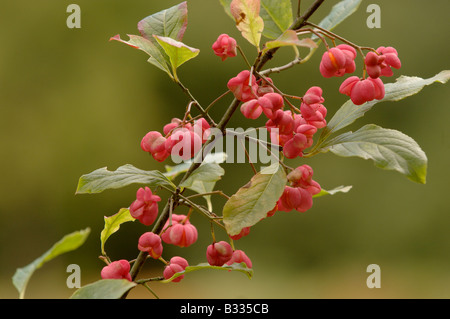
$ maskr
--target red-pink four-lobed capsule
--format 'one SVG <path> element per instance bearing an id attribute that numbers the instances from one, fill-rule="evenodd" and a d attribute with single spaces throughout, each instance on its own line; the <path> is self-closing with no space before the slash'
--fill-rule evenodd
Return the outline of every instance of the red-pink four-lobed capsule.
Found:
<path id="1" fill-rule="evenodd" d="M 163 248 L 160 236 L 152 232 L 147 232 L 143 234 L 139 237 L 138 244 L 138 248 L 140 251 L 147 252 L 152 258 L 157 259 L 162 255 Z"/>
<path id="2" fill-rule="evenodd" d="M 101 275 L 102 279 L 126 279 L 130 281 L 132 281 L 130 273 L 129 274 L 130 269 L 130 265 L 128 261 L 126 260 L 119 260 L 112 262 L 101 270 Z"/>
<path id="3" fill-rule="evenodd" d="M 212 244 L 207 247 L 206 255 L 208 263 L 213 266 L 221 266 L 223 265 L 231 259 L 233 252 L 233 250 L 229 243 L 228 243 L 224 241 L 220 241 Z"/>
<path id="4" fill-rule="evenodd" d="M 220 57 L 222 61 L 229 57 L 235 57 L 237 54 L 237 43 L 235 39 L 226 34 L 221 34 L 213 44 L 212 47 L 214 54 Z"/>
<path id="5" fill-rule="evenodd" d="M 176 273 L 184 271 L 189 265 L 186 259 L 183 258 L 178 256 L 175 256 L 170 259 L 169 263 L 165 268 L 163 272 L 163 275 L 165 279 L 169 279 L 170 278 Z M 178 282 L 184 278 L 184 275 L 181 275 L 171 281 L 173 282 Z"/>
<path id="6" fill-rule="evenodd" d="M 187 218 L 187 216 L 179 214 L 172 214 L 172 226 L 169 226 L 169 219 L 166 223 L 163 229 L 165 230 L 161 236 L 161 239 L 166 243 L 175 245 L 181 247 L 189 247 L 197 241 L 198 237 L 198 232 L 196 228 Z"/>
<path id="7" fill-rule="evenodd" d="M 158 203 L 162 199 L 158 196 L 153 194 L 150 188 L 146 187 L 138 189 L 136 196 L 136 200 L 131 204 L 129 208 L 131 216 L 139 220 L 143 224 L 147 226 L 151 225 L 155 220 L 158 214 Z"/>

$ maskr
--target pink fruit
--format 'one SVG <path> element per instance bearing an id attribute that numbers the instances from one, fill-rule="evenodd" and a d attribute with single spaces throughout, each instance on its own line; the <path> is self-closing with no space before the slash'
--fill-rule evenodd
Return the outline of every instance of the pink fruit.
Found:
<path id="1" fill-rule="evenodd" d="M 159 236 L 152 232 L 147 232 L 140 236 L 138 243 L 138 249 L 141 251 L 148 252 L 148 253 L 152 258 L 157 259 L 161 256 L 163 249 L 160 236 Z"/>
<path id="2" fill-rule="evenodd" d="M 186 267 L 190 266 L 189 265 L 186 259 L 183 258 L 178 256 L 175 256 L 170 259 L 169 263 L 165 268 L 163 272 L 163 275 L 165 279 L 169 279 L 170 278 L 176 273 L 184 271 Z M 184 275 L 180 275 L 171 282 L 178 282 L 184 278 Z"/>
<path id="3" fill-rule="evenodd" d="M 342 44 L 328 50 L 323 54 L 319 69 L 323 77 L 329 78 L 335 76 L 340 77 L 347 73 L 353 73 L 355 70 L 355 64 L 354 60 L 356 56 L 356 52 L 354 48 L 348 45 Z"/>
<path id="4" fill-rule="evenodd" d="M 352 101 L 356 105 L 360 105 L 367 102 L 377 99 L 379 100 L 383 98 L 385 94 L 384 85 L 380 78 L 375 79 L 371 78 L 361 79 L 355 76 L 352 76 L 344 81 L 339 88 L 339 92 L 343 94 L 348 95 Z"/>
<path id="5" fill-rule="evenodd" d="M 143 224 L 147 226 L 151 225 L 155 220 L 158 214 L 158 203 L 161 199 L 158 195 L 153 195 L 151 189 L 145 186 L 145 189 L 141 188 L 137 191 L 136 200 L 131 204 L 129 208 L 131 216 L 139 220 Z"/>
<path id="6" fill-rule="evenodd" d="M 119 260 L 117 261 L 111 262 L 110 264 L 104 267 L 101 271 L 101 278 L 104 279 L 126 279 L 130 281 L 132 281 L 132 279 L 130 273 L 129 274 L 130 269 L 130 265 L 128 261 L 126 260 Z"/>
<path id="7" fill-rule="evenodd" d="M 212 47 L 214 54 L 220 57 L 222 61 L 229 57 L 235 57 L 237 54 L 236 48 L 237 46 L 236 40 L 226 34 L 221 34 L 213 44 Z"/>
<path id="8" fill-rule="evenodd" d="M 233 252 L 232 248 L 231 248 L 230 244 L 224 241 L 220 241 L 212 244 L 207 247 L 207 250 L 206 254 L 208 263 L 213 266 L 221 266 L 230 260 L 232 256 Z"/>
<path id="9" fill-rule="evenodd" d="M 250 71 L 244 70 L 239 73 L 236 77 L 234 77 L 228 81 L 227 86 L 233 93 L 236 98 L 237 99 L 243 102 L 246 102 L 252 99 L 257 98 L 258 87 L 255 76 L 250 74 Z"/>
<path id="10" fill-rule="evenodd" d="M 380 46 L 376 51 L 385 57 L 384 62 L 386 66 L 381 69 L 381 74 L 382 76 L 386 76 L 388 77 L 393 75 L 393 72 L 391 68 L 392 67 L 396 69 L 400 69 L 401 67 L 401 62 L 399 58 L 398 57 L 398 53 L 396 49 L 392 47 L 386 47 Z"/>
<path id="11" fill-rule="evenodd" d="M 231 265 L 234 263 L 240 263 L 244 262 L 248 268 L 252 268 L 252 263 L 250 259 L 245 253 L 244 251 L 240 250 L 235 250 L 232 255 L 231 259 L 227 262 L 226 263 L 227 265 Z"/>

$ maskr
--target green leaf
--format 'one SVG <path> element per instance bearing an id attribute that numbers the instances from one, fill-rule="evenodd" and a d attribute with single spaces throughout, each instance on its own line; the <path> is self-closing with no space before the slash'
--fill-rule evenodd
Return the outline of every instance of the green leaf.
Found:
<path id="1" fill-rule="evenodd" d="M 184 271 L 176 273 L 170 278 L 165 280 L 161 281 L 161 283 L 168 283 L 174 280 L 174 279 L 178 277 L 194 271 L 206 269 L 211 269 L 231 271 L 237 271 L 242 272 L 247 275 L 249 279 L 251 279 L 253 275 L 253 270 L 248 268 L 247 267 L 245 263 L 234 263 L 230 265 L 216 266 L 212 266 L 207 263 L 202 263 L 195 266 L 190 266 L 186 267 Z"/>
<path id="2" fill-rule="evenodd" d="M 439 73 L 433 77 L 427 79 L 423 79 L 418 77 L 402 76 L 397 79 L 395 83 L 389 83 L 385 84 L 385 97 L 381 100 L 374 100 L 358 106 L 354 104 L 349 100 L 341 106 L 341 107 L 335 114 L 322 131 L 318 143 L 325 140 L 329 135 L 353 123 L 357 119 L 361 117 L 377 103 L 388 101 L 398 101 L 415 94 L 421 91 L 425 86 L 430 85 L 436 82 L 442 83 L 446 83 L 450 77 L 450 71 L 446 70 Z"/>
<path id="3" fill-rule="evenodd" d="M 268 38 L 274 39 L 278 38 L 281 34 L 289 28 L 293 22 L 292 8 L 290 0 L 261 0 L 261 4 L 260 15 L 264 22 L 264 29 L 262 34 Z"/>
<path id="4" fill-rule="evenodd" d="M 312 49 L 317 47 L 317 44 L 309 38 L 299 39 L 295 31 L 291 30 L 286 30 L 288 31 L 283 32 L 283 34 L 275 40 L 266 42 L 264 47 L 263 52 L 264 53 L 269 50 L 277 47 L 290 46 L 294 46 L 307 47 Z"/>
<path id="5" fill-rule="evenodd" d="M 160 172 L 156 170 L 150 171 L 146 171 L 136 168 L 133 165 L 127 164 L 120 167 L 115 171 L 108 171 L 106 167 L 98 169 L 90 173 L 80 177 L 77 189 L 76 194 L 86 194 L 99 193 L 109 189 L 115 189 L 127 186 L 134 183 L 145 184 L 149 187 L 166 186 L 176 189 L 176 186 L 171 181 Z"/>
<path id="6" fill-rule="evenodd" d="M 239 189 L 237 193 L 232 196 L 225 204 L 223 210 L 223 222 L 229 235 L 236 235 L 245 227 L 249 227 L 255 224 L 265 217 L 268 212 L 273 209 L 277 201 L 282 194 L 287 181 L 286 175 L 282 167 L 276 163 L 262 170 L 253 176 L 249 183 Z"/>
<path id="7" fill-rule="evenodd" d="M 237 29 L 241 32 L 242 36 L 246 39 L 259 50 L 259 46 L 262 32 L 264 28 L 264 23 L 263 19 L 259 16 L 260 10 L 260 0 L 233 0 L 230 4 L 230 11 L 235 20 Z"/>
<path id="8" fill-rule="evenodd" d="M 341 185 L 331 190 L 327 190 L 321 189 L 321 191 L 317 194 L 313 195 L 313 198 L 319 197 L 327 195 L 334 195 L 334 194 L 342 192 L 342 193 L 346 193 L 353 187 L 351 186 L 343 186 Z"/>
<path id="9" fill-rule="evenodd" d="M 158 43 L 153 36 L 167 37 L 181 42 L 187 26 L 187 2 L 183 2 L 178 5 L 151 15 L 145 18 L 138 23 L 138 30 L 142 36 L 133 35 L 129 35 L 130 39 L 129 41 L 122 40 L 118 34 L 109 40 L 115 40 L 126 44 L 130 46 L 141 50 L 147 53 L 150 57 L 147 61 L 165 72 L 174 80 L 176 79 L 176 73 L 172 74 L 173 70 L 170 58 L 162 47 Z"/>
<path id="10" fill-rule="evenodd" d="M 318 24 L 321 27 L 330 31 L 347 18 L 357 10 L 362 0 L 343 0 L 338 3 L 332 7 L 332 9 L 328 15 Z M 318 38 L 315 34 L 310 39 L 314 40 Z"/>
<path id="11" fill-rule="evenodd" d="M 131 215 L 128 208 L 123 208 L 118 211 L 120 212 L 108 217 L 104 217 L 105 226 L 101 233 L 100 237 L 101 241 L 101 250 L 103 255 L 106 255 L 104 248 L 104 246 L 107 240 L 111 235 L 119 230 L 121 225 L 126 222 L 136 220 Z"/>
<path id="12" fill-rule="evenodd" d="M 77 290 L 69 299 L 118 299 L 122 297 L 125 293 L 136 286 L 137 284 L 129 281 L 125 279 L 102 279 L 82 287 Z"/>
<path id="13" fill-rule="evenodd" d="M 224 169 L 219 165 L 215 163 L 204 163 L 195 170 L 184 182 L 179 185 L 182 187 L 184 187 L 194 191 L 200 194 L 212 192 L 214 188 L 216 183 L 225 173 Z M 202 197 L 204 197 L 207 202 L 209 211 L 212 211 L 211 195 L 206 195 Z"/>
<path id="14" fill-rule="evenodd" d="M 416 182 L 425 184 L 426 180 L 427 162 L 427 157 L 418 144 L 410 137 L 396 130 L 382 128 L 374 124 L 370 124 L 364 126 L 356 132 L 347 132 L 327 142 L 325 146 L 320 150 L 324 152 L 330 151 L 335 154 L 340 156 L 347 157 L 355 156 L 360 158 L 373 160 L 376 167 L 388 170 L 395 170 L 406 176 L 411 180 Z"/>
<path id="15" fill-rule="evenodd" d="M 41 267 L 47 262 L 64 253 L 72 251 L 76 249 L 82 245 L 86 240 L 90 232 L 90 228 L 86 228 L 86 229 L 74 232 L 69 234 L 65 236 L 51 247 L 50 249 L 38 258 L 33 261 L 33 262 L 22 268 L 18 268 L 12 278 L 13 283 L 20 295 L 20 298 L 23 299 L 28 282 L 35 270 L 39 269 Z"/>
<path id="16" fill-rule="evenodd" d="M 177 78 L 176 69 L 184 63 L 198 55 L 200 50 L 195 48 L 190 47 L 181 42 L 168 37 L 164 37 L 155 35 L 154 36 L 157 41 L 161 46 L 169 57 L 172 68 L 172 72 L 176 80 Z"/>
<path id="17" fill-rule="evenodd" d="M 165 72 L 172 78 L 173 78 L 169 67 L 167 63 L 168 58 L 162 50 L 163 49 L 159 47 L 153 42 L 140 36 L 132 35 L 128 35 L 130 39 L 129 41 L 122 40 L 119 35 L 117 35 L 109 39 L 114 40 L 126 44 L 132 47 L 143 51 L 150 56 L 148 62 L 154 65 L 160 69 Z"/>
<path id="18" fill-rule="evenodd" d="M 142 36 L 152 41 L 154 35 L 169 37 L 178 41 L 181 41 L 187 27 L 187 3 L 186 1 L 179 4 L 151 15 L 141 20 L 138 24 L 138 29 Z"/>

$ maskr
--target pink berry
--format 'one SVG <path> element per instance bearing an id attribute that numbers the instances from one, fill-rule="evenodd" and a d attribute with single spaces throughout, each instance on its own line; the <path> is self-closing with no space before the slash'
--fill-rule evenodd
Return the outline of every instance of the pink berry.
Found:
<path id="1" fill-rule="evenodd" d="M 163 272 L 163 275 L 165 279 L 169 279 L 170 278 L 176 273 L 184 271 L 187 266 L 188 268 L 188 264 L 187 260 L 181 257 L 177 256 L 173 257 L 172 257 L 168 264 L 165 268 Z M 184 278 L 184 275 L 181 275 L 173 280 L 172 282 L 178 282 Z"/>
<path id="2" fill-rule="evenodd" d="M 240 250 L 235 250 L 230 260 L 225 264 L 230 265 L 231 265 L 234 263 L 242 263 L 242 262 L 246 264 L 247 268 L 252 268 L 252 263 L 250 259 L 245 253 L 244 251 Z"/>
<path id="3" fill-rule="evenodd" d="M 224 241 L 220 241 L 212 244 L 207 247 L 207 250 L 206 254 L 208 263 L 213 266 L 221 266 L 230 260 L 232 256 L 233 252 L 232 248 L 231 248 L 230 244 Z"/>
<path id="4" fill-rule="evenodd" d="M 185 215 L 172 214 L 172 226 L 169 227 L 169 219 L 166 223 L 163 229 L 165 229 L 164 233 L 161 235 L 161 239 L 166 243 L 175 245 L 181 247 L 187 247 L 193 244 L 197 241 L 198 237 L 198 232 L 195 226 L 191 224 Z"/>
<path id="5" fill-rule="evenodd" d="M 343 44 L 336 47 L 332 48 L 328 50 L 323 54 L 322 59 L 320 65 L 320 71 L 322 75 L 327 78 L 335 76 L 340 77 L 347 73 L 353 73 L 355 70 L 355 64 L 354 60 L 356 56 L 356 52 L 354 48 L 348 45 Z"/>
<path id="6" fill-rule="evenodd" d="M 302 151 L 306 148 L 307 143 L 307 139 L 305 135 L 301 134 L 295 134 L 291 139 L 286 142 L 283 148 L 283 152 L 286 158 L 292 159 L 302 155 Z"/>
<path id="7" fill-rule="evenodd" d="M 111 262 L 110 264 L 104 267 L 101 271 L 101 275 L 102 279 L 126 279 L 130 281 L 132 281 L 132 279 L 130 273 L 129 274 L 130 269 L 130 265 L 128 261 L 126 260 L 119 260 L 117 261 Z"/>
<path id="8" fill-rule="evenodd" d="M 166 124 L 163 129 L 164 134 L 166 135 L 171 134 L 173 130 L 181 126 L 182 121 L 181 120 L 177 118 L 173 118 L 170 123 Z"/>
<path id="9" fill-rule="evenodd" d="M 304 212 L 311 208 L 313 203 L 312 199 L 312 195 L 318 194 L 321 190 L 320 185 L 312 179 L 313 171 L 311 167 L 307 164 L 300 166 L 290 172 L 287 176 L 288 181 L 290 182 L 291 186 L 286 186 L 282 195 L 277 203 L 278 210 L 288 212 L 294 209 L 300 212 Z"/>
<path id="10" fill-rule="evenodd" d="M 174 130 L 171 136 L 168 137 L 165 143 L 165 147 L 167 152 L 173 156 L 177 156 L 185 160 L 191 159 L 202 147 L 202 138 L 197 134 L 185 127 L 183 128 L 179 128 Z"/>
<path id="11" fill-rule="evenodd" d="M 303 118 L 307 123 L 312 125 L 318 128 L 322 128 L 326 126 L 326 122 L 325 118 L 327 113 L 327 109 L 320 103 L 324 103 L 324 99 L 322 96 L 322 89 L 319 87 L 312 87 L 307 91 L 303 97 L 303 101 L 300 107 L 301 114 Z"/>
<path id="12" fill-rule="evenodd" d="M 159 236 L 152 232 L 147 232 L 140 236 L 138 243 L 138 249 L 141 251 L 148 252 L 148 253 L 152 258 L 157 259 L 162 256 L 163 247 L 162 245 L 160 236 Z"/>
<path id="13" fill-rule="evenodd" d="M 267 118 L 272 119 L 276 111 L 282 109 L 284 105 L 284 101 L 282 96 L 280 94 L 276 93 L 267 93 L 263 96 L 258 98 L 258 103 L 262 108 L 262 110 L 267 117 Z"/>
<path id="14" fill-rule="evenodd" d="M 255 76 L 250 74 L 250 71 L 244 70 L 239 73 L 236 77 L 234 77 L 228 81 L 227 86 L 233 93 L 236 98 L 237 99 L 243 102 L 246 102 L 252 99 L 257 98 L 258 85 L 256 82 Z"/>
<path id="15" fill-rule="evenodd" d="M 300 187 L 305 189 L 313 195 L 317 194 L 321 191 L 321 187 L 317 182 L 312 179 L 313 175 L 313 169 L 308 165 L 304 164 L 304 165 L 298 167 L 292 171 L 286 177 L 293 187 Z"/>
<path id="16" fill-rule="evenodd" d="M 213 42 L 212 48 L 215 54 L 216 55 L 220 57 L 222 61 L 229 57 L 235 57 L 237 54 L 236 48 L 237 46 L 236 40 L 226 34 L 221 34 L 214 43 Z"/>
<path id="17" fill-rule="evenodd" d="M 196 120 L 192 128 L 192 131 L 200 137 L 202 141 L 202 143 L 205 143 L 208 139 L 210 135 L 211 129 L 211 127 L 205 118 L 201 118 L 197 120 Z"/>
<path id="18" fill-rule="evenodd" d="M 323 99 L 322 94 L 323 92 L 321 88 L 317 86 L 314 86 L 309 89 L 306 92 L 302 99 L 303 99 L 303 102 L 307 104 L 319 104 L 324 102 L 324 97 Z"/>
<path id="19" fill-rule="evenodd" d="M 252 99 L 246 102 L 241 105 L 241 111 L 243 115 L 247 118 L 251 119 L 255 119 L 259 117 L 262 112 L 270 119 L 274 117 L 276 111 L 282 109 L 284 105 L 283 99 L 281 95 L 277 93 L 266 93 L 265 95 L 260 97 L 256 99 Z"/>
<path id="20" fill-rule="evenodd" d="M 155 131 L 151 131 L 145 135 L 141 141 L 141 146 L 142 150 L 148 152 L 152 155 L 154 159 L 160 162 L 164 161 L 169 155 L 166 151 L 165 147 L 166 137 L 162 136 L 160 132 Z"/>
<path id="21" fill-rule="evenodd" d="M 306 190 L 302 188 L 298 187 L 294 187 L 286 186 L 284 191 L 277 204 L 280 211 L 289 212 L 294 209 L 300 212 L 304 212 L 308 210 L 312 207 L 312 195 Z"/>
<path id="22" fill-rule="evenodd" d="M 165 242 L 181 247 L 187 247 L 191 245 L 197 241 L 198 235 L 197 230 L 194 225 L 190 224 L 181 224 L 179 223 L 172 226 L 165 234 L 166 234 L 165 238 Z"/>
<path id="23" fill-rule="evenodd" d="M 393 72 L 391 68 L 392 67 L 396 69 L 400 69 L 401 67 L 401 62 L 399 58 L 398 57 L 398 53 L 396 49 L 392 47 L 384 47 L 380 46 L 376 51 L 385 57 L 384 63 L 385 65 L 386 66 L 381 69 L 381 75 L 389 77 L 393 75 Z"/>
<path id="24" fill-rule="evenodd" d="M 161 199 L 158 195 L 153 195 L 151 190 L 147 187 L 141 188 L 137 191 L 136 200 L 131 204 L 129 208 L 131 216 L 139 220 L 143 224 L 147 226 L 151 225 L 155 220 L 158 214 L 158 203 Z"/>
<path id="25" fill-rule="evenodd" d="M 384 64 L 385 56 L 379 55 L 373 52 L 369 52 L 366 56 L 364 60 L 364 61 L 368 75 L 372 78 L 378 78 L 381 74 L 381 72 L 382 68 L 386 67 L 386 64 Z"/>
<path id="26" fill-rule="evenodd" d="M 247 118 L 250 119 L 257 119 L 261 114 L 263 110 L 259 104 L 257 99 L 252 99 L 242 104 L 240 109 L 242 114 Z"/>
<path id="27" fill-rule="evenodd" d="M 352 101 L 356 105 L 360 105 L 366 102 L 371 101 L 375 99 L 381 100 L 385 94 L 384 85 L 380 78 L 374 79 L 370 77 L 362 80 L 355 76 L 353 76 L 345 80 L 341 85 L 339 91 L 343 94 L 348 95 Z"/>

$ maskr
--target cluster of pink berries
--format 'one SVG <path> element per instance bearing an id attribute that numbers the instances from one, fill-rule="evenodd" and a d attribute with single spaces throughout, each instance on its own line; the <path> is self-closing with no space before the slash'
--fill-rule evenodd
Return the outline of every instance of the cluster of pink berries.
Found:
<path id="1" fill-rule="evenodd" d="M 189 221 L 189 216 L 181 214 L 172 214 L 171 220 L 167 220 L 160 235 L 150 232 L 146 232 L 139 237 L 138 244 L 138 249 L 143 252 L 147 252 L 150 257 L 154 259 L 160 259 L 163 252 L 163 243 L 169 244 L 181 247 L 188 247 L 194 244 L 198 238 L 198 232 L 195 226 Z M 146 187 L 138 190 L 136 195 L 136 199 L 130 206 L 129 210 L 131 215 L 145 225 L 149 226 L 155 221 L 158 214 L 158 202 L 161 200 L 159 196 L 153 194 L 150 188 Z M 236 262 L 237 263 L 245 262 L 250 269 L 252 265 L 251 261 L 242 250 L 233 250 L 228 243 L 222 241 L 213 244 L 207 248 L 206 256 L 209 263 L 215 266 L 230 265 Z M 130 268 L 129 261 L 121 259 L 110 263 L 101 270 L 101 277 L 104 279 L 126 279 L 131 281 Z M 169 279 L 176 273 L 184 271 L 188 264 L 187 260 L 179 256 L 176 256 L 171 258 L 164 268 L 163 275 L 165 279 Z M 182 275 L 174 279 L 173 282 L 178 282 L 185 277 Z"/>
<path id="2" fill-rule="evenodd" d="M 277 203 L 277 210 L 282 211 L 289 212 L 295 209 L 300 212 L 304 212 L 308 210 L 312 207 L 313 201 L 312 196 L 319 193 L 321 190 L 320 184 L 312 179 L 313 171 L 309 165 L 303 165 L 291 171 L 287 176 L 288 181 L 290 182 L 290 186 L 286 186 L 282 195 Z"/>
<path id="3" fill-rule="evenodd" d="M 339 88 L 339 92 L 348 96 L 356 106 L 364 103 L 376 99 L 381 100 L 385 94 L 384 85 L 379 76 L 392 76 L 393 74 L 391 67 L 398 69 L 402 66 L 396 50 L 391 47 L 379 47 L 375 52 L 371 51 L 364 58 L 365 69 L 370 77 L 366 78 L 360 78 L 356 76 L 351 76 L 344 81 Z M 346 74 L 354 73 L 355 69 L 355 59 L 357 55 L 356 50 L 352 47 L 346 44 L 342 44 L 327 50 L 323 55 L 319 68 L 322 75 L 327 78 L 335 76 L 340 77 Z"/>
<path id="4" fill-rule="evenodd" d="M 260 86 L 257 81 L 255 76 L 251 74 L 248 70 L 241 71 L 237 76 L 229 80 L 227 86 L 237 99 L 243 102 L 240 109 L 245 118 L 256 119 L 263 113 L 267 118 L 266 127 L 270 134 L 272 143 L 282 146 L 285 157 L 291 159 L 303 156 L 303 151 L 311 146 L 313 142 L 313 136 L 318 129 L 326 126 L 326 122 L 325 117 L 328 111 L 323 105 L 322 89 L 318 87 L 313 87 L 309 89 L 303 97 L 300 109 L 301 114 L 293 112 L 290 110 L 283 110 L 284 106 L 284 100 L 281 94 L 274 92 L 273 88 L 266 82 L 273 82 L 268 77 L 264 79 L 265 83 Z"/>
<path id="5" fill-rule="evenodd" d="M 284 157 L 291 159 L 303 156 L 303 151 L 313 145 L 313 136 L 317 130 L 326 126 L 326 120 L 327 110 L 323 104 L 324 100 L 322 95 L 323 91 L 320 87 L 314 86 L 307 90 L 301 99 L 300 112 L 296 112 L 292 110 L 284 110 L 284 99 L 282 95 L 274 91 L 272 79 L 266 77 L 259 80 L 248 70 L 244 70 L 228 81 L 227 86 L 237 99 L 243 103 L 240 108 L 241 113 L 248 119 L 258 119 L 263 113 L 267 119 L 265 126 L 270 133 L 272 143 L 282 146 Z M 286 186 L 284 191 L 272 210 L 267 213 L 267 217 L 272 216 L 277 210 L 288 212 L 294 209 L 301 212 L 305 212 L 312 207 L 312 196 L 322 191 L 320 185 L 312 179 L 313 171 L 309 165 L 301 165 L 287 175 L 291 186 Z M 323 59 L 321 66 L 321 72 L 327 77 L 338 76 L 355 71 L 355 62 L 356 52 L 351 46 L 342 45 L 330 50 L 329 59 Z M 222 34 L 213 45 L 214 52 L 224 60 L 228 57 L 235 56 L 236 41 L 227 35 Z M 239 239 L 249 234 L 251 227 L 244 227 L 239 234 L 230 237 L 234 240 Z M 333 55 L 337 55 L 338 65 L 336 68 L 336 59 Z"/>
<path id="6" fill-rule="evenodd" d="M 192 124 L 189 122 L 185 122 L 177 118 L 173 118 L 170 123 L 165 125 L 163 129 L 164 135 L 157 131 L 151 131 L 146 134 L 141 141 L 141 147 L 143 151 L 150 153 L 155 160 L 162 162 L 170 155 L 174 155 L 179 157 L 184 160 L 191 159 L 201 148 L 203 143 L 207 141 L 210 131 L 210 124 L 203 118 L 198 119 Z"/>

